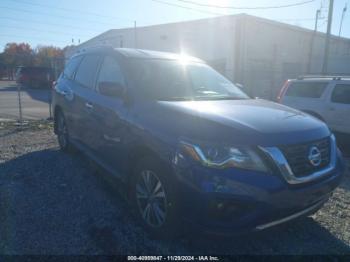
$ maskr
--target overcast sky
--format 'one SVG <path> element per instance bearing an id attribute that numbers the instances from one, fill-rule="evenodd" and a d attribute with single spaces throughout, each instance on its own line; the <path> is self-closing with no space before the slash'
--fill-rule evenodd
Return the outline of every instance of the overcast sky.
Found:
<path id="1" fill-rule="evenodd" d="M 245 13 L 280 21 L 308 28 L 314 28 L 316 10 L 322 6 L 321 18 L 319 22 L 319 31 L 326 31 L 329 0 L 316 0 L 307 4 L 293 7 L 263 10 L 256 10 L 246 9 L 240 10 L 198 6 L 178 0 L 75 0 L 0 0 L 0 50 L 9 42 L 27 42 L 34 47 L 40 44 L 47 45 L 53 45 L 63 47 L 72 43 L 73 38 L 75 44 L 85 41 L 107 30 L 114 28 L 133 27 L 136 20 L 138 26 L 156 24 L 211 17 L 221 14 L 232 14 Z M 190 0 L 202 4 L 240 7 L 275 6 L 304 2 L 308 0 L 252 0 L 248 1 L 240 0 Z M 350 0 L 334 0 L 335 4 L 334 8 L 332 33 L 338 35 L 341 15 L 346 2 L 350 9 Z M 350 14 L 348 9 L 343 22 L 342 36 L 350 38 Z"/>

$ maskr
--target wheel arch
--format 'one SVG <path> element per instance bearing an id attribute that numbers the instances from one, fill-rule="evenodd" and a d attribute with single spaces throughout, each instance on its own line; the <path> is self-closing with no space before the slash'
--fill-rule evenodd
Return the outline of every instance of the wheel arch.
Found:
<path id="1" fill-rule="evenodd" d="M 127 177 L 126 182 L 129 188 L 131 185 L 132 180 L 134 177 L 134 171 L 136 167 L 140 160 L 144 158 L 149 157 L 156 159 L 162 166 L 169 168 L 171 167 L 170 163 L 167 163 L 160 155 L 148 146 L 146 145 L 137 145 L 131 149 L 129 154 L 128 154 L 126 170 Z"/>

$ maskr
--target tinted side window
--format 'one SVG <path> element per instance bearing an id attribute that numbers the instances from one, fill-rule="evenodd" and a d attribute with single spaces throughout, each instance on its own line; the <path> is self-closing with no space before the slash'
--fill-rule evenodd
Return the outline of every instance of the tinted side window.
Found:
<path id="1" fill-rule="evenodd" d="M 75 76 L 75 80 L 79 83 L 85 87 L 93 89 L 95 84 L 95 78 L 100 59 L 100 55 L 86 55 L 80 64 Z"/>
<path id="2" fill-rule="evenodd" d="M 118 63 L 115 58 L 109 57 L 105 57 L 100 70 L 98 79 L 98 83 L 105 82 L 113 83 L 117 83 L 125 86 L 124 77 L 120 67 Z"/>
<path id="3" fill-rule="evenodd" d="M 331 101 L 335 103 L 350 104 L 350 85 L 348 84 L 340 84 L 336 85 L 332 93 Z"/>
<path id="4" fill-rule="evenodd" d="M 293 97 L 317 98 L 321 97 L 325 89 L 328 84 L 328 82 L 320 83 L 322 82 L 291 82 L 286 93 L 286 96 Z"/>
<path id="5" fill-rule="evenodd" d="M 79 57 L 74 57 L 71 59 L 69 61 L 65 67 L 63 72 L 63 76 L 67 78 L 72 79 L 75 71 L 80 62 L 82 58 L 82 56 L 77 56 Z"/>

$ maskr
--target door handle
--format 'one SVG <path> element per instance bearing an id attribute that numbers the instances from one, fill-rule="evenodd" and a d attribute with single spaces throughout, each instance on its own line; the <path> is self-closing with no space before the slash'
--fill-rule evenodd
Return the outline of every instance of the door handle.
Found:
<path id="1" fill-rule="evenodd" d="M 59 93 L 60 94 L 66 98 L 66 99 L 71 100 L 73 99 L 73 92 L 70 90 L 60 90 Z"/>
<path id="2" fill-rule="evenodd" d="M 62 90 L 58 92 L 63 96 L 67 97 L 69 94 L 70 93 L 66 90 Z"/>
<path id="3" fill-rule="evenodd" d="M 92 110 L 93 108 L 93 107 L 92 103 L 88 102 L 87 103 L 86 101 L 85 106 L 87 109 Z"/>

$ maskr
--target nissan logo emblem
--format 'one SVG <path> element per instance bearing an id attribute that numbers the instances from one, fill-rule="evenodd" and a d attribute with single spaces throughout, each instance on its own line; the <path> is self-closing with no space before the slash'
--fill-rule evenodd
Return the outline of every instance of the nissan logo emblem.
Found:
<path id="1" fill-rule="evenodd" d="M 316 167 L 320 165 L 322 160 L 321 156 L 321 152 L 320 151 L 316 146 L 312 146 L 309 150 L 309 153 L 308 158 L 311 164 L 315 167 Z"/>

